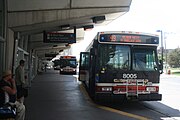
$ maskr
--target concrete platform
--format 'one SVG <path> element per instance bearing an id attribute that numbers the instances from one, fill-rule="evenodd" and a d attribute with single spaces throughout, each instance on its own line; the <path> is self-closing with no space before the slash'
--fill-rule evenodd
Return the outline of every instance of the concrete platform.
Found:
<path id="1" fill-rule="evenodd" d="M 28 98 L 25 99 L 26 113 L 26 119 L 24 120 L 125 120 L 130 119 L 126 116 L 123 116 L 116 113 L 115 113 L 101 109 L 96 107 L 96 105 L 89 101 L 84 95 L 80 87 L 79 83 L 75 77 L 71 75 L 60 75 L 57 71 L 49 70 L 47 72 L 37 76 L 33 81 L 32 83 L 32 87 L 30 89 Z"/>

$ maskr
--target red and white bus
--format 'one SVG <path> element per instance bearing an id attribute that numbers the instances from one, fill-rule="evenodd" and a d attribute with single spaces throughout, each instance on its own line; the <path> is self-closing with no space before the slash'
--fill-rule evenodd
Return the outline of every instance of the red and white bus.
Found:
<path id="1" fill-rule="evenodd" d="M 77 61 L 76 56 L 61 56 L 60 59 L 60 74 L 76 74 L 77 68 Z"/>

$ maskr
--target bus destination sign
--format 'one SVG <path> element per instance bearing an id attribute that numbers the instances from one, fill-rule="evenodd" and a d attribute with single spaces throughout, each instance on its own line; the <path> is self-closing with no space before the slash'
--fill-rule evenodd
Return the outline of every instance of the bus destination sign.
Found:
<path id="1" fill-rule="evenodd" d="M 47 43 L 76 43 L 76 37 L 75 33 L 67 33 L 53 32 L 45 32 L 44 30 L 44 36 L 43 34 L 44 40 L 44 42 Z"/>
<path id="2" fill-rule="evenodd" d="M 159 38 L 154 36 L 141 35 L 125 34 L 101 34 L 100 37 L 100 42 L 111 42 L 126 43 L 131 43 L 146 44 L 159 44 Z"/>

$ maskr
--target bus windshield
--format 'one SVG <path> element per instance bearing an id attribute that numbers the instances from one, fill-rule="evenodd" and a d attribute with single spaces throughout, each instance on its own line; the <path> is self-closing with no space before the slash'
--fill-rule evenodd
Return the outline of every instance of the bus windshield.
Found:
<path id="1" fill-rule="evenodd" d="M 154 49 L 148 48 L 134 48 L 133 51 L 133 70 L 140 71 L 153 71 L 157 70 L 156 53 L 155 55 L 156 51 Z"/>
<path id="2" fill-rule="evenodd" d="M 118 69 L 129 70 L 130 68 L 130 47 L 128 46 L 118 45 L 102 44 L 98 47 L 100 47 L 99 51 L 100 53 L 100 68 L 104 68 L 104 67 L 108 69 Z"/>
<path id="3" fill-rule="evenodd" d="M 68 66 L 76 68 L 76 59 L 61 59 L 60 62 L 60 66 L 61 68 L 64 67 Z"/>
<path id="4" fill-rule="evenodd" d="M 127 70 L 144 71 L 153 71 L 157 70 L 156 53 L 155 49 L 150 48 L 134 47 L 127 45 L 102 44 L 100 45 L 99 46 L 99 54 L 100 54 L 99 58 L 100 64 L 100 69 L 105 68 L 108 70 Z"/>

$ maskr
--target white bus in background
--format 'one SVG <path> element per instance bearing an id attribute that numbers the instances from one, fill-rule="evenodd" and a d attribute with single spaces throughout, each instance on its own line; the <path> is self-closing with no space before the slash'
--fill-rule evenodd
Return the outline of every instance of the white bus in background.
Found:
<path id="1" fill-rule="evenodd" d="M 61 56 L 60 59 L 60 74 L 76 74 L 77 70 L 77 61 L 76 56 Z"/>

